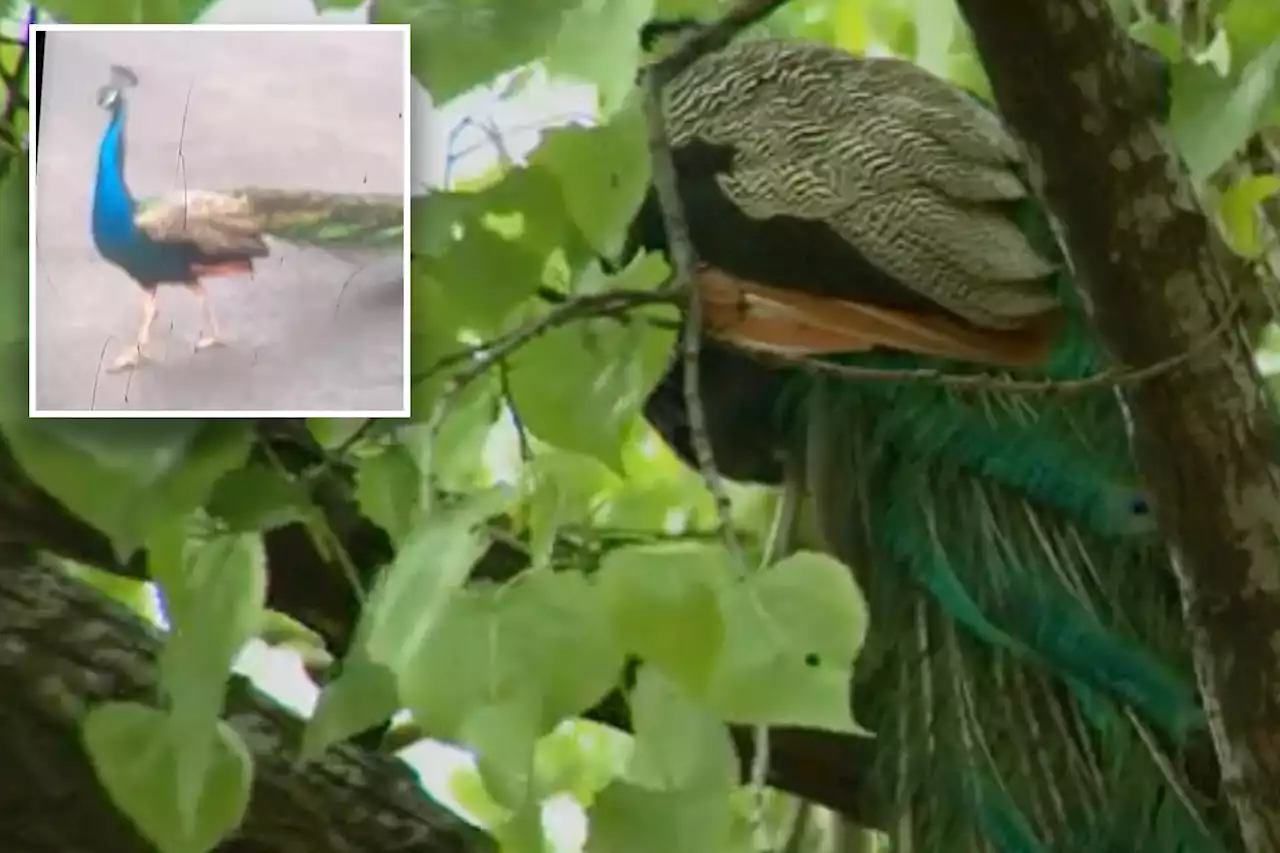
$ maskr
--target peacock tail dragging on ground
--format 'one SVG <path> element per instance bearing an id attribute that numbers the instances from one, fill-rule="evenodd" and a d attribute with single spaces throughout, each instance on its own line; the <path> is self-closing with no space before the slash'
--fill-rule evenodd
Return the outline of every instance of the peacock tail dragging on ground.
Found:
<path id="1" fill-rule="evenodd" d="M 184 285 L 201 303 L 202 327 L 197 349 L 221 344 L 218 324 L 203 285 L 204 278 L 252 274 L 255 262 L 271 254 L 267 237 L 318 248 L 349 258 L 400 253 L 403 249 L 405 199 L 392 194 L 346 194 L 246 187 L 223 191 L 189 190 L 140 201 L 133 196 L 126 179 L 126 91 L 139 82 L 131 70 L 118 66 L 112 68 L 112 80 L 98 91 L 97 101 L 110 116 L 100 144 L 91 226 L 94 243 L 103 257 L 133 278 L 143 291 L 143 321 L 134 344 L 116 360 L 113 369 L 129 368 L 141 362 L 157 312 L 156 291 L 159 285 Z"/>
<path id="2" fill-rule="evenodd" d="M 801 470 L 823 545 L 854 568 L 871 605 L 871 636 L 856 670 L 854 713 L 878 737 L 874 814 L 899 851 L 1025 853 L 1237 850 L 1207 739 L 1171 571 L 1134 471 L 1125 412 L 1112 388 L 1063 397 L 817 373 L 797 366 L 799 356 L 856 368 L 915 369 L 1051 380 L 1095 377 L 1109 362 L 1089 326 L 1041 206 L 1029 195 L 1016 145 L 993 111 L 965 92 L 900 59 L 855 57 L 819 44 L 762 39 L 737 43 L 694 64 L 669 84 L 665 107 L 682 202 L 701 265 L 697 274 L 706 320 L 701 389 L 717 465 L 729 478 L 777 484 L 786 470 Z M 647 401 L 646 416 L 685 460 L 694 465 L 679 358 Z M 668 248 L 652 191 L 632 226 L 631 248 Z"/>

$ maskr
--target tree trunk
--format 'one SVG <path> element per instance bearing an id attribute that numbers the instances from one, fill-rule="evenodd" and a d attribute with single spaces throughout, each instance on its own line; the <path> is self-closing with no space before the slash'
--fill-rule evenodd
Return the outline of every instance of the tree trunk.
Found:
<path id="1" fill-rule="evenodd" d="M 117 810 L 100 787 L 81 744 L 79 722 L 87 707 L 110 698 L 146 701 L 154 693 L 157 638 L 133 613 L 59 571 L 17 559 L 11 552 L 0 555 L 0 849 L 17 853 L 155 853 L 152 847 Z M 256 773 L 249 813 L 240 831 L 218 847 L 219 853 L 318 853 L 324 851 L 455 853 L 493 849 L 485 835 L 425 796 L 410 768 L 396 758 L 372 756 L 343 746 L 300 770 L 293 765 L 303 723 L 237 678 L 229 695 L 227 717 L 253 751 Z"/>
<path id="2" fill-rule="evenodd" d="M 1103 340 L 1122 363 L 1139 368 L 1192 352 L 1176 369 L 1122 388 L 1133 419 L 1135 453 L 1163 528 L 1171 542 L 1201 688 L 1226 785 L 1250 852 L 1280 851 L 1280 472 L 1275 461 L 1276 423 L 1236 314 L 1249 289 L 1258 286 L 1228 251 L 1197 206 L 1185 172 L 1170 151 L 1156 114 L 1156 99 L 1131 44 L 1118 29 L 1104 0 L 1047 0 L 1011 3 L 1000 0 L 960 0 L 1003 115 L 1028 146 L 1046 202 L 1063 227 L 1065 240 Z"/>

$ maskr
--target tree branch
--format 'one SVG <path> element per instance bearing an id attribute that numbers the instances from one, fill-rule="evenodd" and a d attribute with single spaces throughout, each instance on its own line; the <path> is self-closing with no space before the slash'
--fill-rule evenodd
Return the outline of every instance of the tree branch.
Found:
<path id="1" fill-rule="evenodd" d="M 295 522 L 264 533 L 268 573 L 267 606 L 296 619 L 322 635 L 330 652 L 339 658 L 346 652 L 359 614 L 360 602 L 343 566 L 319 551 L 307 528 Z M 866 768 L 873 766 L 873 740 L 819 731 L 788 729 L 770 732 L 770 785 L 814 801 L 868 825 L 879 825 L 866 804 Z M 7 455 L 5 444 L 0 440 L 0 545 L 6 541 L 81 562 L 106 572 L 141 579 L 148 577 L 144 553 L 122 565 L 105 537 L 34 486 Z M 384 532 L 357 512 L 341 470 L 333 470 L 313 486 L 313 497 L 358 574 L 361 588 L 370 589 L 378 572 L 393 556 L 392 544 Z M 528 568 L 528 554 L 502 540 L 495 541 L 474 571 L 473 578 L 500 583 Z M 617 691 L 586 715 L 591 719 L 623 730 L 630 727 L 627 702 Z M 289 442 L 295 424 L 277 419 L 259 424 L 259 442 Z M 733 731 L 745 775 L 754 757 L 750 727 L 737 727 Z M 574 548 L 574 565 L 581 565 L 582 549 L 561 538 L 556 553 Z M 7 827 L 0 796 L 0 843 Z M 0 727 L 0 756 L 5 748 L 6 735 Z M 4 638 L 5 622 L 0 612 L 0 639 Z M 593 544 L 593 551 L 610 546 L 607 542 Z M 277 449 L 287 459 L 286 446 Z"/>
<path id="2" fill-rule="evenodd" d="M 110 698 L 148 701 L 154 692 L 158 638 L 135 614 L 61 572 L 24 560 L 11 549 L 0 557 L 0 739 L 0 848 L 27 853 L 155 853 L 102 791 L 83 749 L 79 731 L 80 719 L 87 707 Z M 317 851 L 464 853 L 493 849 L 488 837 L 424 795 L 413 772 L 399 760 L 340 746 L 302 769 L 295 764 L 303 723 L 252 688 L 245 679 L 234 678 L 225 715 L 254 753 L 255 783 L 248 816 L 239 831 L 218 848 L 219 853 L 306 853 Z"/>
<path id="3" fill-rule="evenodd" d="M 1162 525 L 1171 540 L 1201 686 L 1226 785 L 1250 852 L 1280 850 L 1280 473 L 1275 460 L 1277 424 L 1242 329 L 1213 339 L 1213 330 L 1258 284 L 1224 245 L 1196 204 L 1185 172 L 1169 150 L 1132 44 L 1120 32 L 1103 0 L 1045 0 L 1035 3 L 959 0 L 1004 116 L 1027 145 L 1048 205 L 1061 224 L 1083 293 L 1092 305 L 1100 335 L 1120 362 L 1136 366 L 1158 362 L 1208 341 L 1182 369 L 1123 390 L 1132 417 L 1136 457 Z"/>

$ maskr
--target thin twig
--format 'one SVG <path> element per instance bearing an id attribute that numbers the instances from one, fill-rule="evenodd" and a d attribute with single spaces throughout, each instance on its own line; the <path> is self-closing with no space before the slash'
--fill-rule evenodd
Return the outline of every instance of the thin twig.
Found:
<path id="1" fill-rule="evenodd" d="M 7 91 L 7 99 L 3 114 L 0 118 L 0 127 L 12 129 L 19 109 L 28 108 L 29 102 L 26 96 L 21 91 L 29 62 L 30 46 L 28 42 L 13 42 L 22 44 L 14 70 L 12 74 L 3 73 L 4 85 Z M 16 131 L 13 135 L 16 143 Z"/>
<path id="2" fill-rule="evenodd" d="M 189 113 L 189 108 L 194 86 L 194 79 L 189 86 L 185 99 L 180 128 L 180 134 L 177 155 L 177 164 L 179 171 L 183 194 L 183 229 L 187 227 L 188 207 L 188 187 L 185 154 L 185 134 Z"/>
<path id="3" fill-rule="evenodd" d="M 801 466 L 788 462 L 783 491 L 776 506 L 761 558 L 760 568 L 764 569 L 791 553 L 800 506 L 805 490 Z M 755 832 L 762 839 L 767 839 L 765 815 L 771 754 L 769 728 L 765 724 L 753 728 L 753 753 L 750 770 L 750 785 L 753 795 L 753 820 Z M 769 849 L 766 845 L 758 845 L 761 849 Z"/>
<path id="4" fill-rule="evenodd" d="M 321 514 L 320 522 L 314 524 L 306 522 L 303 526 L 321 554 L 325 553 L 326 547 L 335 556 L 342 574 L 358 603 L 363 605 L 366 593 L 360 574 L 342 539 L 333 529 L 327 517 Z M 264 440 L 259 443 L 270 466 L 281 477 L 297 482 L 299 478 L 289 470 L 269 440 Z M 321 542 L 321 538 L 328 541 Z"/>
<path id="5" fill-rule="evenodd" d="M 492 341 L 459 350 L 443 357 L 422 372 L 410 377 L 414 385 L 464 363 L 470 365 L 451 378 L 446 396 L 455 392 L 453 387 L 468 385 L 495 364 L 508 359 L 518 350 L 545 333 L 572 323 L 598 318 L 615 317 L 645 306 L 680 305 L 681 295 L 670 288 L 652 290 L 621 289 L 569 298 L 544 315 L 524 324 Z M 334 454 L 338 458 L 345 456 L 355 445 L 368 436 L 381 419 L 368 418 L 339 445 Z"/>
<path id="6" fill-rule="evenodd" d="M 805 848 L 805 842 L 809 834 L 813 821 L 815 807 L 812 801 L 801 799 L 798 803 L 794 817 L 780 853 L 801 853 Z"/>
<path id="7" fill-rule="evenodd" d="M 737 34 L 748 27 L 758 23 L 785 5 L 790 0 L 742 0 L 713 23 L 691 30 L 690 34 L 679 42 L 679 46 L 660 62 L 661 73 L 668 82 L 703 56 L 723 48 L 729 44 Z"/>
<path id="8" fill-rule="evenodd" d="M 689 421 L 691 442 L 696 462 L 713 500 L 726 546 L 742 569 L 747 565 L 732 522 L 731 506 L 721 475 L 716 467 L 700 391 L 700 359 L 702 332 L 702 308 L 695 284 L 697 260 L 680 196 L 663 106 L 663 90 L 672 79 L 703 55 L 727 45 L 738 32 L 784 5 L 788 0 L 743 0 L 712 25 L 693 30 L 670 55 L 648 67 L 645 72 L 644 112 L 649 130 L 648 142 L 652 171 L 652 183 L 657 194 L 670 256 L 675 270 L 676 287 L 686 295 L 685 320 L 681 351 L 684 374 L 684 399 Z"/>
<path id="9" fill-rule="evenodd" d="M 673 161 L 666 132 L 661 101 L 662 75 L 652 71 L 648 77 L 645 110 L 649 128 L 649 144 L 652 162 L 653 182 L 658 194 L 670 255 L 675 267 L 677 287 L 687 295 L 685 321 L 680 349 L 684 374 L 684 400 L 689 420 L 691 442 L 696 462 L 713 500 L 726 546 L 741 566 L 745 567 L 740 544 L 732 523 L 731 506 L 721 475 L 715 464 L 700 387 L 700 359 L 702 335 L 702 304 L 696 289 L 695 272 L 697 263 L 680 201 Z"/>
<path id="10" fill-rule="evenodd" d="M 591 127 L 596 125 L 594 116 L 580 111 L 567 111 L 535 120 L 509 125 L 501 129 L 504 135 L 524 133 L 532 131 L 545 132 L 571 127 Z M 493 147 L 491 141 L 487 138 L 483 141 L 472 143 L 456 151 L 449 147 L 449 157 L 456 162 L 482 150 Z"/>
<path id="11" fill-rule="evenodd" d="M 507 364 L 504 360 L 498 366 L 500 390 L 511 418 L 512 423 L 516 433 L 520 456 L 523 463 L 529 464 L 533 458 L 532 443 L 520 413 L 510 386 L 509 369 Z"/>
<path id="12" fill-rule="evenodd" d="M 957 390 L 1066 396 L 1094 390 L 1110 390 L 1120 387 L 1139 384 L 1170 373 L 1183 366 L 1214 341 L 1235 328 L 1235 322 L 1243 307 L 1244 296 L 1236 294 L 1231 305 L 1209 333 L 1183 351 L 1144 367 L 1119 367 L 1105 370 L 1093 376 L 1070 380 L 1056 379 L 1020 380 L 989 373 L 953 374 L 930 368 L 900 370 L 862 367 L 829 362 L 810 357 L 794 359 L 749 351 L 745 353 L 768 363 L 796 367 L 809 373 L 831 375 L 858 381 L 925 382 Z"/>

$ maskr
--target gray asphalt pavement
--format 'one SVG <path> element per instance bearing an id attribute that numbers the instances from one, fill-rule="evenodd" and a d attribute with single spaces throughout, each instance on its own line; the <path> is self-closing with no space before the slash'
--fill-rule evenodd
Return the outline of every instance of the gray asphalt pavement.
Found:
<path id="1" fill-rule="evenodd" d="M 96 410 L 399 410 L 403 403 L 403 292 L 400 258 L 349 259 L 277 242 L 254 276 L 210 279 L 205 282 L 229 347 L 194 351 L 200 320 L 197 301 L 181 287 L 162 287 L 149 362 L 136 372 L 106 373 L 111 361 L 132 340 L 141 317 L 141 290 L 121 271 L 98 257 L 88 227 L 97 150 L 107 116 L 93 101 L 112 64 L 129 65 L 142 81 L 131 93 L 127 142 L 127 178 L 136 197 L 169 193 L 186 186 L 211 190 L 245 185 L 346 192 L 400 192 L 403 184 L 403 68 L 399 34 L 386 31 L 336 32 L 318 28 L 306 33 L 50 33 L 37 176 L 38 209 L 34 339 L 36 400 L 38 411 Z"/>

